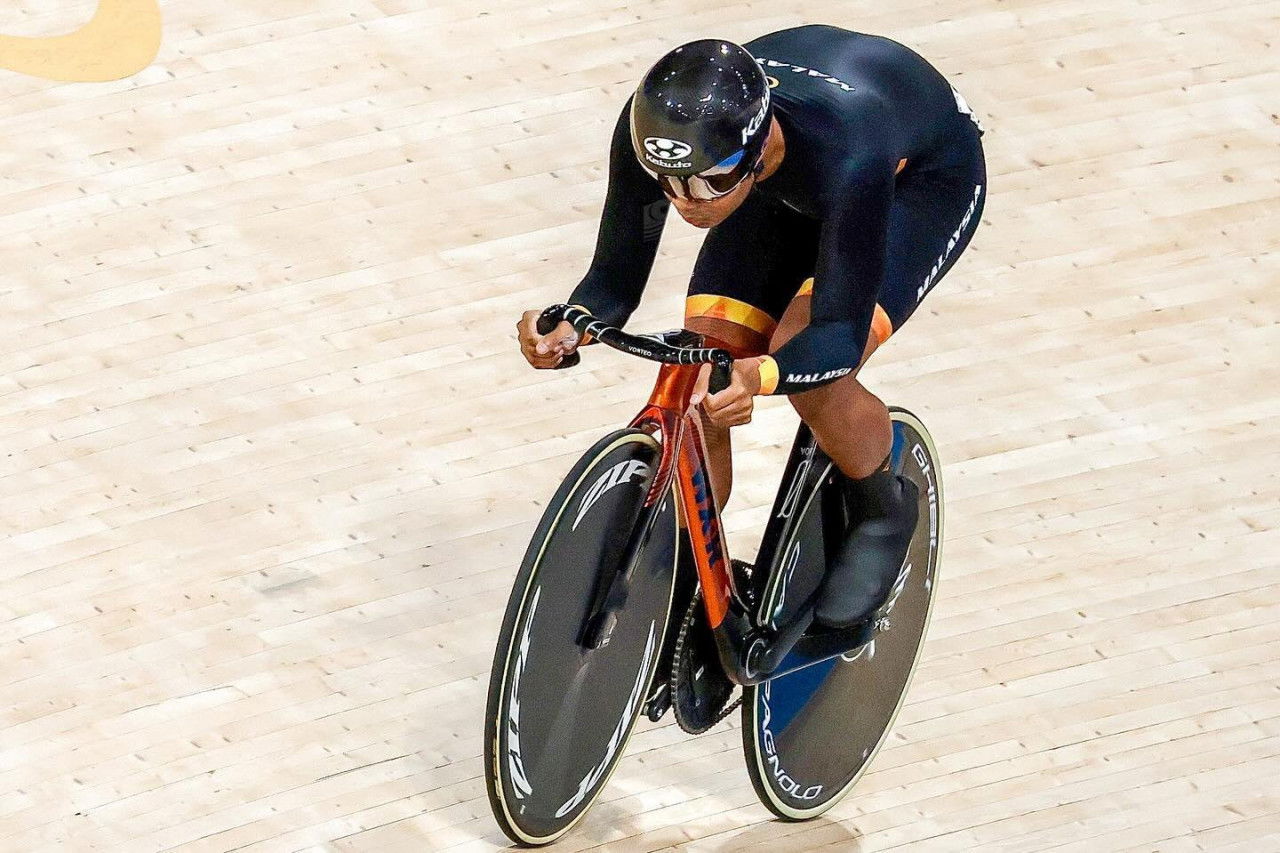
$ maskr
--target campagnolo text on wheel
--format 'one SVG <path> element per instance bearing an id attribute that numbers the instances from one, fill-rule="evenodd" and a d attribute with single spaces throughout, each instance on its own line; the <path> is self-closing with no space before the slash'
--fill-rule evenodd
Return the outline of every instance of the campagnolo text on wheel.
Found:
<path id="1" fill-rule="evenodd" d="M 918 417 L 886 405 L 862 385 L 859 371 L 953 266 L 979 223 L 986 195 L 980 126 L 965 100 L 922 58 L 896 42 L 828 26 L 806 26 L 769 34 L 742 46 L 712 39 L 688 43 L 658 60 L 623 107 L 613 134 L 606 201 L 594 262 L 566 303 L 526 312 L 517 325 L 522 354 L 537 369 L 571 367 L 585 344 L 598 344 L 662 364 L 648 401 L 626 427 L 601 438 L 577 461 L 548 504 L 516 576 L 496 647 L 485 722 L 484 777 L 495 817 L 506 835 L 522 845 L 549 844 L 569 830 L 604 790 L 640 714 L 659 720 L 668 710 L 690 734 L 707 730 L 740 704 L 747 769 L 763 805 L 785 820 L 811 819 L 840 801 L 868 767 L 900 708 L 919 655 L 935 593 L 943 519 L 942 485 L 934 443 Z M 719 521 L 731 482 L 730 429 L 750 420 L 755 396 L 785 394 L 802 419 L 753 565 L 732 559 Z M 682 330 L 637 336 L 620 328 L 639 303 L 670 205 L 689 223 L 709 230 L 692 272 Z"/>

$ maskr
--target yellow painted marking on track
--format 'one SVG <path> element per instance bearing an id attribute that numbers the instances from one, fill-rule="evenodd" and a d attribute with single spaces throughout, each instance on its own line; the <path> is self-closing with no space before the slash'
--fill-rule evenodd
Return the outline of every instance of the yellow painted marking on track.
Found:
<path id="1" fill-rule="evenodd" d="M 103 82 L 127 77 L 147 67 L 157 55 L 161 40 L 161 14 L 157 0 L 101 0 L 94 16 L 87 24 L 71 33 L 50 37 L 23 37 L 0 35 L 0 68 L 51 80 L 71 82 Z"/>

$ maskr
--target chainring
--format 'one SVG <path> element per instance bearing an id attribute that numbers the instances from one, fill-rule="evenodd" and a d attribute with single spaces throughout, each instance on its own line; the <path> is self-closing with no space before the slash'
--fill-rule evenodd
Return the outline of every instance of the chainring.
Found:
<path id="1" fill-rule="evenodd" d="M 672 707 L 676 721 L 682 730 L 690 734 L 704 733 L 739 706 L 742 697 L 728 705 L 734 686 L 724 673 L 717 652 L 714 636 L 703 614 L 702 598 L 700 590 L 690 602 L 681 625 L 673 656 L 670 681 L 672 688 Z"/>

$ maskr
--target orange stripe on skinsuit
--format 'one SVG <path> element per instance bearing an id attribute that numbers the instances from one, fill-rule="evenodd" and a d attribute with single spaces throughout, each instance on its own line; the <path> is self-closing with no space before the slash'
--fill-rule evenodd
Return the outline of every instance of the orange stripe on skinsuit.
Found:
<path id="1" fill-rule="evenodd" d="M 885 310 L 880 304 L 876 304 L 871 325 L 871 334 L 874 335 L 877 341 L 877 346 L 881 345 L 887 341 L 894 331 L 892 323 Z"/>
<path id="2" fill-rule="evenodd" d="M 685 316 L 687 320 L 697 317 L 705 317 L 725 320 L 745 327 L 767 338 L 774 330 L 776 323 L 768 313 L 748 303 L 728 297 L 708 294 L 700 294 L 687 297 Z"/>

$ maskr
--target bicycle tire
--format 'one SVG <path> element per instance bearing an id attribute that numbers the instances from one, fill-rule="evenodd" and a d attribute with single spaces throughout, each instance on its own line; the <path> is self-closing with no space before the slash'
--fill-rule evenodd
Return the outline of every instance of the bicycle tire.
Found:
<path id="1" fill-rule="evenodd" d="M 550 501 L 532 537 L 510 595 L 494 655 L 485 718 L 485 775 L 487 792 L 496 822 L 511 840 L 523 846 L 542 846 L 564 835 L 586 814 L 617 766 L 655 676 L 668 626 L 675 583 L 677 530 L 674 492 L 658 497 L 659 507 L 633 575 L 631 589 L 608 645 L 589 651 L 577 643 L 577 633 L 601 578 L 611 578 L 629 532 L 642 516 L 641 508 L 662 450 L 656 439 L 641 430 L 627 429 L 605 436 L 577 461 Z"/>
<path id="2" fill-rule="evenodd" d="M 891 407 L 894 435 L 893 468 L 913 478 L 920 487 L 921 517 L 895 594 L 880 612 L 890 624 L 872 642 L 852 652 L 823 661 L 744 690 L 742 710 L 742 736 L 748 772 L 760 801 L 779 818 L 791 821 L 809 820 L 823 813 L 845 797 L 870 766 L 897 718 L 919 660 L 936 595 L 943 517 L 942 486 L 936 448 L 922 422 L 908 411 Z M 805 523 L 815 524 L 809 513 L 821 513 L 820 489 L 812 490 L 802 510 L 804 517 L 791 528 L 789 540 L 805 535 Z M 776 554 L 790 553 L 791 541 L 780 543 Z M 925 569 L 913 576 L 912 567 L 922 564 Z"/>

